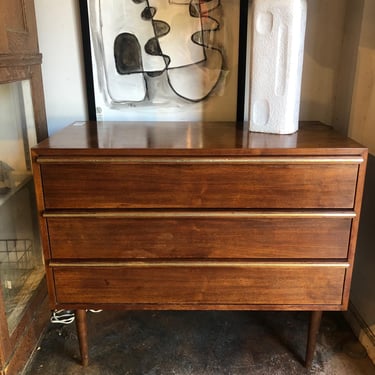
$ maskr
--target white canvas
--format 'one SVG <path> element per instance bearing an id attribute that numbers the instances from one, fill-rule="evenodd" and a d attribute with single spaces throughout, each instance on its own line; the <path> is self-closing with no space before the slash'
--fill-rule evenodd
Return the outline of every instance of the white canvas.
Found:
<path id="1" fill-rule="evenodd" d="M 203 1 L 181 0 L 87 0 L 88 4 L 95 97 L 98 120 L 185 120 L 189 121 L 222 119 L 228 121 L 236 119 L 238 52 L 238 30 L 239 4 L 238 0 L 207 0 Z M 235 25 L 228 21 L 233 19 L 237 19 Z"/>

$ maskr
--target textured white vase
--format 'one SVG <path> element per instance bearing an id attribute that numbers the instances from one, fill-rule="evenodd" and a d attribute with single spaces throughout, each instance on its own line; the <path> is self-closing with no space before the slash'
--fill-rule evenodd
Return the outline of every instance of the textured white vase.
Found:
<path id="1" fill-rule="evenodd" d="M 252 39 L 251 44 L 252 54 L 251 59 L 250 108 L 249 131 L 282 134 L 290 134 L 296 132 L 298 127 L 304 45 L 307 9 L 306 0 L 253 0 Z"/>

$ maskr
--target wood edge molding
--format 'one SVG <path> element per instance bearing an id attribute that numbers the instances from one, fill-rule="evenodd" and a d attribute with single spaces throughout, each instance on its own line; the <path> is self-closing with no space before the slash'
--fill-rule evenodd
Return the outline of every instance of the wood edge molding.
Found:
<path id="1" fill-rule="evenodd" d="M 21 66 L 38 65 L 42 64 L 42 54 L 38 53 L 39 54 L 0 54 L 0 68 L 8 67 L 9 68 Z"/>
<path id="2" fill-rule="evenodd" d="M 229 211 L 225 210 L 177 211 L 179 210 L 161 211 L 147 210 L 143 211 L 137 210 L 131 210 L 127 211 L 78 211 L 74 212 L 52 211 L 46 211 L 42 213 L 42 218 L 116 218 L 120 219 L 125 218 L 133 219 L 151 218 L 166 219 L 170 218 L 174 219 L 183 218 L 206 218 L 251 219 L 284 218 L 356 218 L 356 212 L 347 210 L 343 211 L 325 211 L 321 210 L 309 211 L 270 211 L 250 210 L 246 211 L 240 210 L 233 210 Z"/>
<path id="3" fill-rule="evenodd" d="M 164 310 L 185 311 L 210 311 L 214 310 L 227 311 L 306 311 L 342 311 L 344 307 L 340 304 L 279 304 L 264 304 L 260 305 L 254 304 L 228 304 L 208 303 L 204 304 L 200 303 L 172 303 L 168 304 L 148 303 L 129 303 L 125 305 L 124 304 L 110 303 L 61 303 L 54 300 L 53 308 L 74 310 L 79 309 L 95 309 L 120 310 L 124 311 L 135 310 L 143 311 L 147 310 L 166 311 Z"/>
<path id="4" fill-rule="evenodd" d="M 81 156 L 83 157 L 50 157 L 40 156 L 36 158 L 36 162 L 41 164 L 68 163 L 113 163 L 136 164 L 166 164 L 170 163 L 187 164 L 274 164 L 322 164 L 338 163 L 347 164 L 359 164 L 364 162 L 364 158 L 362 156 L 322 157 L 317 156 L 315 157 L 295 157 L 291 158 L 287 157 L 271 157 L 267 156 L 263 157 L 227 157 L 223 158 L 217 157 L 200 157 L 198 158 L 190 157 L 108 157 L 104 156 L 99 158 Z"/>
<path id="5" fill-rule="evenodd" d="M 63 262 L 55 261 L 49 262 L 48 266 L 58 268 L 130 268 L 155 268 L 153 267 L 193 268 L 197 267 L 202 268 L 225 267 L 236 268 L 240 267 L 251 268 L 255 267 L 262 268 L 272 267 L 281 268 L 299 268 L 322 267 L 326 267 L 349 268 L 349 263 L 345 262 L 336 262 L 328 261 L 320 262 L 316 261 L 308 262 L 291 262 L 286 261 L 282 262 L 278 261 L 226 261 L 186 261 L 180 260 L 182 261 L 123 261 L 109 262 L 103 261 L 97 262 L 93 261 L 67 262 Z"/>

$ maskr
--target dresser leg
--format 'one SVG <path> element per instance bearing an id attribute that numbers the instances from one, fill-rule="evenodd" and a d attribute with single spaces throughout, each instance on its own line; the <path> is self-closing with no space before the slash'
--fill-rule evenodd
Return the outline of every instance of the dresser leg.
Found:
<path id="1" fill-rule="evenodd" d="M 305 365 L 306 369 L 311 367 L 314 356 L 317 338 L 319 331 L 322 314 L 324 312 L 320 311 L 312 311 L 311 314 L 310 320 L 308 337 L 306 353 L 305 361 Z"/>
<path id="2" fill-rule="evenodd" d="M 79 344 L 80 351 L 82 364 L 84 366 L 88 366 L 88 352 L 87 331 L 87 325 L 86 310 L 82 309 L 80 309 L 75 311 L 76 322 Z"/>

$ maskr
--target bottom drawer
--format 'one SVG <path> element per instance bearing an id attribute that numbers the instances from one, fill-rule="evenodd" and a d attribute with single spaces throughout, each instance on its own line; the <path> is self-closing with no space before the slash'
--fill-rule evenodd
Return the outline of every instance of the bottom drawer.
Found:
<path id="1" fill-rule="evenodd" d="M 144 304 L 183 305 L 202 304 L 233 305 L 240 304 L 263 305 L 278 304 L 282 305 L 319 304 L 329 304 L 340 305 L 342 301 L 342 293 L 346 270 L 344 266 L 315 265 L 261 264 L 222 265 L 218 263 L 209 265 L 202 262 L 195 262 L 194 264 L 154 265 L 145 264 L 128 266 L 102 267 L 98 266 L 77 267 L 61 266 L 53 269 L 56 298 L 56 304 Z"/>

